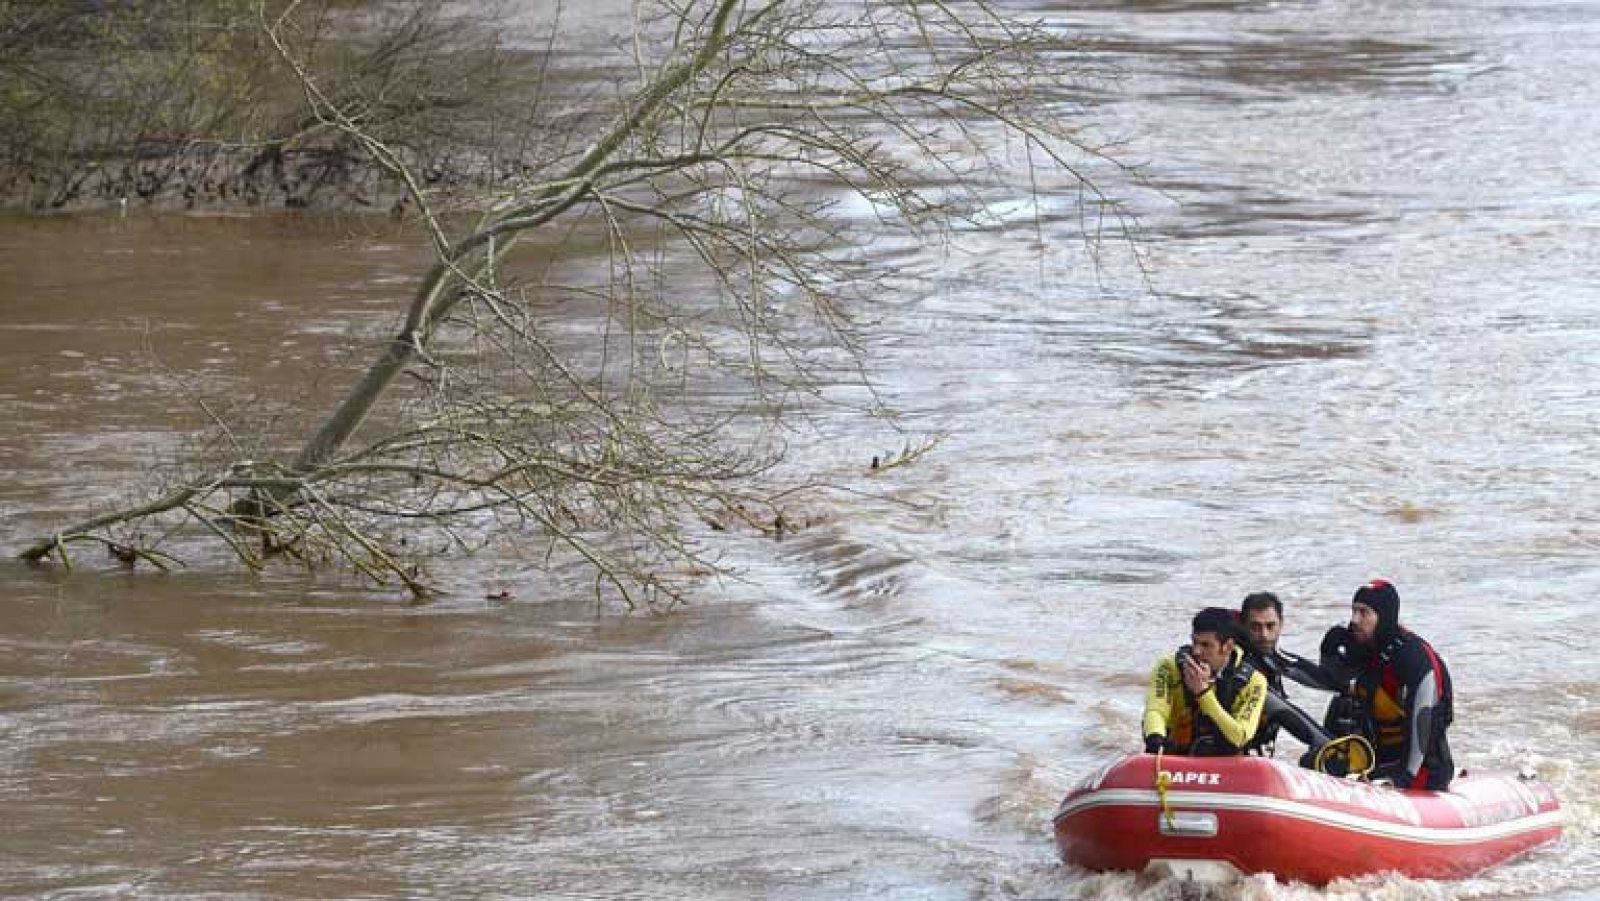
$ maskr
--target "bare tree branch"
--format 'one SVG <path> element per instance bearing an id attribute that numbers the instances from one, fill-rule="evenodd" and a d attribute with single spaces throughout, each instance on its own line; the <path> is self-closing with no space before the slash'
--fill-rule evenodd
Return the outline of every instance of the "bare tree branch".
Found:
<path id="1" fill-rule="evenodd" d="M 874 245 L 952 240 L 961 229 L 1007 227 L 995 206 L 1023 194 L 1035 201 L 1030 226 L 1040 235 L 1042 205 L 1077 205 L 1087 224 L 1102 216 L 1124 235 L 1132 224 L 1095 172 L 1128 173 L 1079 130 L 1074 103 L 1077 48 L 1042 24 L 1013 20 L 988 2 L 873 0 L 851 3 L 673 0 L 641 5 L 629 48 L 634 84 L 605 115 L 550 138 L 557 150 L 478 197 L 476 218 L 446 215 L 412 152 L 374 119 L 377 100 L 319 70 L 308 47 L 323 22 L 305 0 L 262 3 L 256 13 L 269 42 L 296 77 L 315 127 L 344 136 L 402 182 L 437 258 L 406 305 L 403 325 L 289 462 L 234 458 L 152 501 L 91 518 L 42 538 L 22 553 L 34 561 L 151 518 L 169 524 L 157 539 L 134 543 L 134 559 L 151 560 L 193 520 L 250 568 L 282 552 L 308 566 L 334 563 L 421 595 L 425 547 L 476 548 L 498 533 L 539 537 L 595 568 L 597 589 L 631 606 L 678 604 L 694 574 L 719 571 L 697 528 L 742 523 L 776 535 L 791 527 L 782 510 L 800 486 L 770 478 L 785 453 L 785 430 L 840 382 L 872 387 L 856 322 L 895 275 L 871 263 Z M 907 465 L 932 449 L 933 441 L 909 441 L 899 455 L 878 461 L 878 470 Z M 394 56 L 375 54 L 371 64 L 381 70 Z"/>

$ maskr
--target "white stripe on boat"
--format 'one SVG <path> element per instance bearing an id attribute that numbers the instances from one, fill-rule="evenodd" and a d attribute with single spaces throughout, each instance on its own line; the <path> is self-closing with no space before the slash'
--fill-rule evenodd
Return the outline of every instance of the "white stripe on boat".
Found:
<path id="1" fill-rule="evenodd" d="M 1167 808 L 1176 813 L 1180 810 L 1233 810 L 1275 814 L 1372 835 L 1437 845 L 1462 845 L 1497 840 L 1561 825 L 1564 819 L 1563 810 L 1557 809 L 1487 825 L 1429 827 L 1387 822 L 1301 802 L 1259 795 L 1168 791 Z M 1158 813 L 1162 805 L 1157 791 L 1138 789 L 1104 789 L 1086 794 L 1062 804 L 1053 819 L 1057 822 L 1080 811 L 1105 806 L 1147 807 Z"/>

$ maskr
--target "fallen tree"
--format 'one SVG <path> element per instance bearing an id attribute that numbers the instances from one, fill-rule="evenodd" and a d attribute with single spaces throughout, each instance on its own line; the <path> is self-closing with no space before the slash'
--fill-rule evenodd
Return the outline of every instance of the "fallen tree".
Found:
<path id="1" fill-rule="evenodd" d="M 319 70 L 305 52 L 314 34 L 299 2 L 258 7 L 262 32 L 300 84 L 312 120 L 350 141 L 404 186 L 411 210 L 438 257 L 408 302 L 404 322 L 355 385 L 295 454 L 272 460 L 242 458 L 219 440 L 210 459 L 144 501 L 60 528 L 20 551 L 25 560 L 69 562 L 73 544 L 100 543 L 125 562 L 177 566 L 176 536 L 209 533 L 252 569 L 282 555 L 313 565 L 339 561 L 381 583 L 428 591 L 421 550 L 470 549 L 498 535 L 530 535 L 586 559 L 598 581 L 629 605 L 675 603 L 684 581 L 717 565 L 691 531 L 696 522 L 782 530 L 781 499 L 792 487 L 763 480 L 783 456 L 783 423 L 842 381 L 865 384 L 864 358 L 852 320 L 887 274 L 869 264 L 865 249 L 891 241 L 939 240 L 954 228 L 997 228 L 996 203 L 1025 195 L 1037 204 L 1072 206 L 1091 237 L 1123 225 L 1119 209 L 1083 168 L 1110 162 L 1076 127 L 1075 88 L 1083 63 L 1075 46 L 1044 25 L 1014 21 L 983 2 L 757 3 L 663 2 L 635 20 L 629 74 L 607 111 L 566 122 L 540 166 L 508 174 L 470 219 L 445 213 L 411 151 L 368 122 L 376 99 Z"/>

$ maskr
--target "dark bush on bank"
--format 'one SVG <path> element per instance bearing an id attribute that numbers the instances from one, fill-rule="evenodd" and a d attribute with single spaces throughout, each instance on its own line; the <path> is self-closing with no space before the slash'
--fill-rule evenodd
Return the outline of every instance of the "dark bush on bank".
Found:
<path id="1" fill-rule="evenodd" d="M 0 145 L 0 206 L 43 211 L 130 204 L 172 208 L 251 206 L 390 208 L 402 194 L 398 184 L 345 136 L 309 115 L 302 86 L 265 36 L 263 17 L 290 16 L 288 29 L 327 90 L 362 116 L 363 125 L 437 185 L 481 183 L 520 165 L 509 148 L 519 147 L 511 98 L 526 62 L 504 51 L 488 8 L 424 0 L 406 2 L 241 0 L 34 0 L 28 3 L 0 3 Z"/>

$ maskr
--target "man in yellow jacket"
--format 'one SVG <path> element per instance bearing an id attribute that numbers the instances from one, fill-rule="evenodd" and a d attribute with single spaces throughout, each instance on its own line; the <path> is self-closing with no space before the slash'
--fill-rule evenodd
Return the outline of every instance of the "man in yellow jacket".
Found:
<path id="1" fill-rule="evenodd" d="M 1143 716 L 1145 751 L 1208 756 L 1239 755 L 1257 731 L 1267 694 L 1267 679 L 1248 662 L 1239 641 L 1241 634 L 1234 611 L 1213 607 L 1203 610 L 1193 618 L 1191 645 L 1180 649 L 1176 655 L 1160 659 L 1151 674 Z"/>

